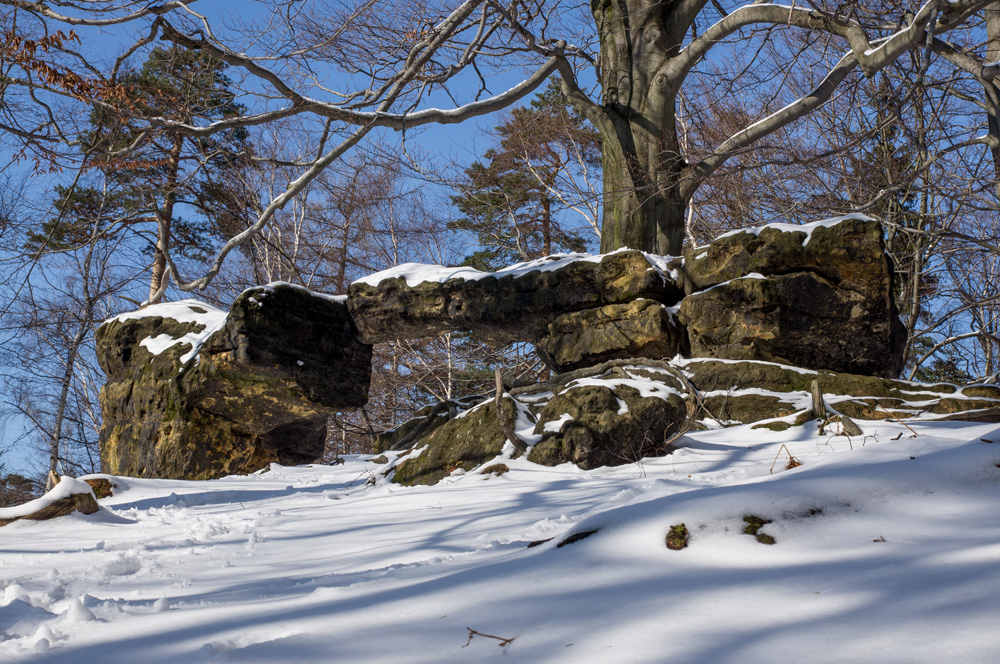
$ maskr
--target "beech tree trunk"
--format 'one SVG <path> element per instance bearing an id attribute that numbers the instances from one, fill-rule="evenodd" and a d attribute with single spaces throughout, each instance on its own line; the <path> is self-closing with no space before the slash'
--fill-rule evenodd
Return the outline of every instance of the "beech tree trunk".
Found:
<path id="1" fill-rule="evenodd" d="M 600 79 L 603 93 L 602 106 L 607 121 L 599 125 L 603 144 L 604 221 L 601 250 L 607 252 L 626 247 L 662 254 L 680 254 L 684 237 L 684 224 L 687 201 L 680 188 L 683 162 L 676 123 L 677 82 L 658 72 L 669 56 L 678 52 L 689 23 L 681 14 L 691 10 L 687 2 L 661 3 L 650 0 L 597 0 L 592 7 L 601 42 Z"/>

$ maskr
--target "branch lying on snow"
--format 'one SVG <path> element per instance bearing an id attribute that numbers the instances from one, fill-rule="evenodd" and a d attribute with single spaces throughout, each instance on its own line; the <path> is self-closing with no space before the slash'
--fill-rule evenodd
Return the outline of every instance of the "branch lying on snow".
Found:
<path id="1" fill-rule="evenodd" d="M 463 648 L 469 646 L 474 636 L 479 636 L 494 639 L 500 641 L 499 646 L 504 648 L 511 644 L 517 637 L 506 638 L 482 633 L 467 627 L 469 633 L 467 643 L 461 647 Z"/>

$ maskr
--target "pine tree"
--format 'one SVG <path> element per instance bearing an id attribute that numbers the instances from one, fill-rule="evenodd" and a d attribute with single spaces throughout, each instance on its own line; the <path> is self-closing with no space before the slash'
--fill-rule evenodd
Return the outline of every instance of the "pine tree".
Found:
<path id="1" fill-rule="evenodd" d="M 481 248 L 467 257 L 465 263 L 481 269 L 494 270 L 518 261 L 529 260 L 561 251 L 583 251 L 586 247 L 586 240 L 579 228 L 565 222 L 560 214 L 569 204 L 562 183 L 569 178 L 577 177 L 581 168 L 598 168 L 601 156 L 599 139 L 596 131 L 569 106 L 557 83 L 553 83 L 527 107 L 514 109 L 497 128 L 498 144 L 483 155 L 487 163 L 475 162 L 465 170 L 459 194 L 451 200 L 463 217 L 449 222 L 449 228 L 474 232 Z"/>
<path id="2" fill-rule="evenodd" d="M 91 129 L 84 137 L 83 145 L 90 167 L 100 171 L 99 183 L 56 190 L 59 216 L 28 237 L 28 247 L 37 251 L 66 249 L 88 242 L 96 222 L 105 234 L 131 228 L 147 238 L 153 249 L 150 279 L 150 302 L 161 297 L 167 265 L 166 252 L 196 260 L 204 258 L 212 248 L 213 237 L 229 237 L 246 227 L 253 198 L 243 175 L 251 166 L 251 146 L 246 128 L 237 128 L 206 138 L 196 138 L 166 129 L 145 133 L 131 117 L 154 116 L 190 124 L 209 123 L 244 112 L 225 72 L 226 64 L 204 53 L 175 46 L 169 49 L 155 48 L 140 70 L 122 77 L 121 86 L 129 92 L 124 108 L 97 107 L 90 116 Z"/>

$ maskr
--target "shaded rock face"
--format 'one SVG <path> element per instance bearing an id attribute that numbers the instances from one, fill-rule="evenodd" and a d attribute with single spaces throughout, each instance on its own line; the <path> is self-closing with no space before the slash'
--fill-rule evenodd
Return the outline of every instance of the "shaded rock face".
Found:
<path id="1" fill-rule="evenodd" d="M 109 378 L 100 396 L 105 419 L 101 434 L 102 471 L 113 474 L 165 478 L 206 479 L 255 471 L 272 462 L 292 465 L 315 461 L 323 452 L 327 418 L 335 408 L 364 405 L 370 376 L 371 348 L 355 339 L 352 322 L 343 304 L 292 286 L 256 288 L 241 295 L 216 331 L 206 330 L 206 324 L 153 315 L 110 320 L 97 331 L 98 360 Z M 198 353 L 188 358 L 193 343 L 178 343 L 159 349 L 149 340 L 204 335 Z"/>
<path id="2" fill-rule="evenodd" d="M 858 217 L 827 225 L 822 222 L 802 227 L 771 227 L 723 236 L 708 246 L 691 251 L 685 260 L 685 284 L 689 293 L 682 302 L 678 316 L 687 329 L 691 356 L 772 361 L 816 369 L 891 377 L 899 375 L 906 332 L 898 318 L 892 294 L 893 271 L 883 246 L 881 226 L 875 221 Z"/>
<path id="3" fill-rule="evenodd" d="M 639 251 L 621 251 L 606 255 L 600 261 L 563 259 L 559 269 L 508 270 L 473 280 L 455 278 L 442 282 L 432 281 L 410 286 L 402 276 L 387 278 L 374 285 L 365 281 L 353 283 L 349 288 L 348 305 L 362 340 L 368 343 L 432 336 L 454 331 L 464 331 L 487 343 L 500 346 L 519 341 L 535 343 L 548 333 L 549 323 L 560 314 L 647 298 L 671 305 L 682 297 L 681 287 L 655 266 Z"/>
<path id="4" fill-rule="evenodd" d="M 564 385 L 532 385 L 533 394 L 516 396 L 517 406 L 509 395 L 503 400 L 504 418 L 520 424 L 518 433 L 532 446 L 527 458 L 532 462 L 552 466 L 564 463 L 573 463 L 584 469 L 633 463 L 645 457 L 666 454 L 669 439 L 685 421 L 687 410 L 681 386 L 669 376 L 659 374 L 660 383 L 643 392 L 635 386 L 636 378 L 645 375 L 641 365 L 609 368 L 596 367 L 592 376 L 579 378 Z M 414 443 L 414 453 L 397 466 L 392 481 L 406 485 L 435 483 L 458 469 L 468 471 L 493 459 L 503 452 L 506 439 L 491 399 L 440 425 L 433 432 Z"/>

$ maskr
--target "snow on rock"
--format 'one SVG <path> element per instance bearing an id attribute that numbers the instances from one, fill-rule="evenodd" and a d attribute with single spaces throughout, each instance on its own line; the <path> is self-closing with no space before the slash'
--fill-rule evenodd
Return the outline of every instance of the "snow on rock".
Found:
<path id="1" fill-rule="evenodd" d="M 767 224 L 763 226 L 733 230 L 718 236 L 716 240 L 741 234 L 747 234 L 759 236 L 762 231 L 768 230 L 779 231 L 785 233 L 801 233 L 805 235 L 802 241 L 802 246 L 808 246 L 816 229 L 821 228 L 831 228 L 838 225 L 847 220 L 876 221 L 871 217 L 858 213 L 826 219 L 804 224 L 776 223 Z"/>
<path id="2" fill-rule="evenodd" d="M 258 292 L 263 292 L 273 294 L 277 288 L 289 288 L 298 290 L 306 293 L 311 296 L 323 299 L 340 304 L 346 304 L 347 295 L 332 295 L 312 290 L 303 286 L 279 280 L 264 285 L 254 286 L 243 291 L 243 293 Z"/>
<path id="3" fill-rule="evenodd" d="M 176 345 L 189 344 L 192 348 L 180 358 L 182 364 L 185 364 L 195 357 L 205 340 L 224 326 L 227 313 L 213 306 L 194 299 L 186 299 L 179 301 L 152 305 L 137 311 L 120 314 L 104 322 L 134 320 L 152 317 L 168 318 L 183 323 L 193 323 L 202 327 L 198 330 L 191 331 L 177 338 L 167 334 L 158 335 L 141 340 L 140 344 L 155 356 Z"/>
<path id="4" fill-rule="evenodd" d="M 58 484 L 42 496 L 26 503 L 10 507 L 0 508 L 0 522 L 21 519 L 41 512 L 59 501 L 69 499 L 77 495 L 85 495 L 93 498 L 92 490 L 89 484 L 79 479 L 63 476 Z"/>
<path id="5" fill-rule="evenodd" d="M 408 286 L 415 287 L 422 283 L 445 283 L 451 280 L 476 281 L 489 277 L 500 279 L 507 277 L 521 277 L 531 272 L 547 272 L 559 270 L 574 262 L 600 263 L 607 255 L 630 250 L 626 248 L 607 254 L 592 255 L 578 252 L 552 255 L 530 261 L 515 264 L 494 272 L 484 272 L 467 266 L 453 267 L 413 263 L 406 263 L 366 276 L 352 283 L 376 286 L 386 279 L 403 278 Z M 665 274 L 669 274 L 676 280 L 679 272 L 669 263 L 678 259 L 668 256 L 659 256 L 642 252 L 649 262 L 651 267 Z"/>

